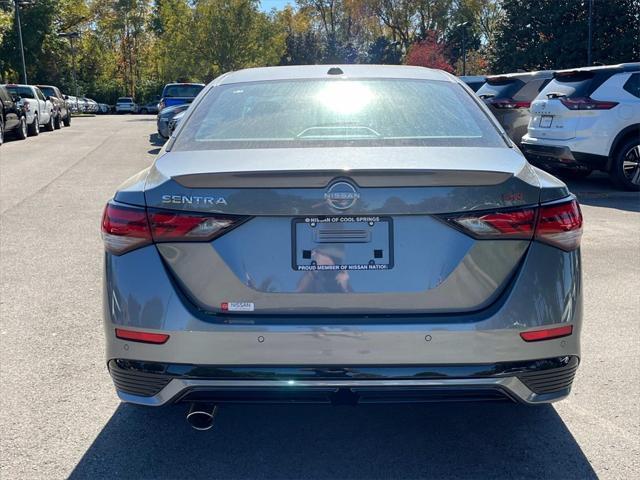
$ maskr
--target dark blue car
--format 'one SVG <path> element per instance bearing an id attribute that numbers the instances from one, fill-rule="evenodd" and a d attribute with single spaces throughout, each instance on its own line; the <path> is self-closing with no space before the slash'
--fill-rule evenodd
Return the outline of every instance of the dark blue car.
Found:
<path id="1" fill-rule="evenodd" d="M 162 97 L 158 105 L 160 111 L 167 107 L 188 103 L 192 101 L 204 87 L 204 84 L 194 83 L 169 83 L 163 88 Z"/>

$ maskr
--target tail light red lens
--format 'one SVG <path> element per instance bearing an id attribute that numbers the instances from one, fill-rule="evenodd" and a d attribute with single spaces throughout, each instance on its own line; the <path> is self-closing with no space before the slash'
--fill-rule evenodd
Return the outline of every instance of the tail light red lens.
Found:
<path id="1" fill-rule="evenodd" d="M 116 254 L 122 254 L 134 249 L 139 248 L 152 242 L 151 232 L 148 223 L 145 209 L 141 208 L 127 207 L 108 203 L 105 208 L 102 221 L 102 235 L 106 251 Z"/>
<path id="2" fill-rule="evenodd" d="M 530 108 L 530 102 L 524 101 L 516 101 L 512 99 L 500 98 L 492 98 L 487 102 L 497 109 L 515 109 Z"/>
<path id="3" fill-rule="evenodd" d="M 573 200 L 572 201 L 554 205 L 542 206 L 539 211 L 538 220 L 534 239 L 550 244 L 567 251 L 575 249 L 580 245 L 582 230 L 583 218 L 577 201 Z"/>
<path id="4" fill-rule="evenodd" d="M 492 238 L 529 239 L 533 238 L 536 218 L 536 211 L 532 208 L 527 209 L 508 211 L 500 211 L 455 217 L 451 219 L 454 223 L 462 227 L 474 236 L 485 239 Z"/>
<path id="5" fill-rule="evenodd" d="M 589 97 L 579 97 L 573 98 L 563 97 L 559 99 L 563 105 L 570 110 L 609 110 L 618 105 L 618 102 L 608 101 L 602 101 L 594 100 Z"/>
<path id="6" fill-rule="evenodd" d="M 571 335 L 573 328 L 571 324 L 566 326 L 558 327 L 540 330 L 521 332 L 520 335 L 523 340 L 530 342 L 545 340 L 564 337 Z"/>
<path id="7" fill-rule="evenodd" d="M 462 229 L 473 237 L 480 239 L 534 239 L 568 251 L 575 249 L 579 246 L 582 233 L 582 216 L 578 203 L 574 200 L 562 203 L 542 206 L 538 208 L 527 208 L 515 210 L 506 210 L 473 214 L 466 214 L 448 217 L 446 221 Z"/>
<path id="8" fill-rule="evenodd" d="M 245 221 L 247 217 L 190 213 L 161 210 L 148 210 L 148 216 L 152 235 L 155 242 L 190 241 L 208 241 L 223 234 L 230 229 L 235 227 Z"/>
<path id="9" fill-rule="evenodd" d="M 119 255 L 152 243 L 169 242 L 186 242 L 209 241 L 223 234 L 239 225 L 250 217 L 239 216 L 217 215 L 166 210 L 161 210 L 124 206 L 108 202 L 104 212 L 102 224 L 102 234 L 106 250 L 114 254 Z"/>
<path id="10" fill-rule="evenodd" d="M 147 332 L 129 330 L 117 328 L 115 330 L 116 337 L 120 339 L 138 342 L 156 344 L 164 344 L 168 340 L 170 336 L 166 334 L 162 334 Z"/>

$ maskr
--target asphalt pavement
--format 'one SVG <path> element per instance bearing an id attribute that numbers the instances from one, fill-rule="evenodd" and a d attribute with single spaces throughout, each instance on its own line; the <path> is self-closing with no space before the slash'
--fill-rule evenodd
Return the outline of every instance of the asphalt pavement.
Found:
<path id="1" fill-rule="evenodd" d="M 583 247 L 585 309 L 582 361 L 570 398 L 551 406 L 531 407 L 507 404 L 450 404 L 346 406 L 222 406 L 213 431 L 194 432 L 184 420 L 185 407 L 149 409 L 119 403 L 105 366 L 101 312 L 102 243 L 98 232 L 102 208 L 120 182 L 151 164 L 159 148 L 155 132 L 155 116 L 129 115 L 74 119 L 71 127 L 22 141 L 9 141 L 0 148 L 0 479 L 145 479 L 150 478 L 287 479 L 480 479 L 484 478 L 611 479 L 637 478 L 640 470 L 640 194 L 614 191 L 603 174 L 570 185 L 581 201 L 585 220 Z"/>

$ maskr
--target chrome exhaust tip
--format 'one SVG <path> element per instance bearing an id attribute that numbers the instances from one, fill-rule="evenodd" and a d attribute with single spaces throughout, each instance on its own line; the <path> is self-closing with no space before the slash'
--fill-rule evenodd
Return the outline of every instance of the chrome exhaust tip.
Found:
<path id="1" fill-rule="evenodd" d="M 191 427 L 196 430 L 203 431 L 211 429 L 213 425 L 215 416 L 218 408 L 216 404 L 198 403 L 192 403 L 187 413 L 186 418 Z"/>

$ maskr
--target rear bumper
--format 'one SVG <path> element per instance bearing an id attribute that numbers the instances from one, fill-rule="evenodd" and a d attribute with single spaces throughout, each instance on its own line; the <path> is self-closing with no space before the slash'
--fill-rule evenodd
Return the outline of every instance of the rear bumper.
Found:
<path id="1" fill-rule="evenodd" d="M 606 169 L 608 157 L 594 154 L 585 153 L 574 151 L 567 145 L 551 145 L 533 144 L 525 137 L 522 141 L 521 148 L 529 161 L 536 165 L 549 168 L 578 168 L 601 169 Z"/>
<path id="2" fill-rule="evenodd" d="M 550 403 L 568 396 L 579 361 L 578 356 L 564 356 L 549 359 L 520 362 L 462 365 L 362 366 L 331 367 L 309 366 L 262 366 L 248 367 L 172 364 L 123 360 L 110 360 L 109 369 L 120 398 L 124 401 L 141 405 L 154 406 L 183 402 L 244 403 L 368 403 L 491 400 L 507 400 L 529 404 Z"/>

